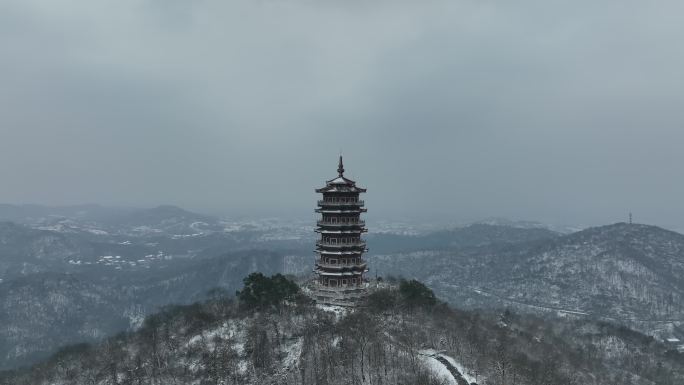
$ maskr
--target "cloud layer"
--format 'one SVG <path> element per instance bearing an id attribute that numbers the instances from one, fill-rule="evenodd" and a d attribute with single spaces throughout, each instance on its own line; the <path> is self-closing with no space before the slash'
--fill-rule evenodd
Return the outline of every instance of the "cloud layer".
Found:
<path id="1" fill-rule="evenodd" d="M 19 0 L 0 2 L 0 150 L 1 202 L 64 204 L 91 202 L 131 205 L 177 204 L 196 209 L 265 214 L 283 212 L 311 215 L 314 188 L 333 175 L 339 150 L 345 153 L 349 174 L 368 187 L 370 217 L 399 217 L 463 221 L 492 215 L 570 223 L 599 223 L 624 220 L 631 209 L 639 220 L 668 225 L 684 224 L 684 151 L 684 48 L 683 3 L 679 1 L 498 1 L 466 0 L 402 1 L 210 0 L 187 2 L 178 0 L 60 1 Z"/>

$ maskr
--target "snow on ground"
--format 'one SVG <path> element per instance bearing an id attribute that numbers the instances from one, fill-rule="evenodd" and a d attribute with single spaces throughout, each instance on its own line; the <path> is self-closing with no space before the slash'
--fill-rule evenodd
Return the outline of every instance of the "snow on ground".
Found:
<path id="1" fill-rule="evenodd" d="M 473 376 L 471 376 L 465 368 L 451 357 L 443 354 L 440 354 L 440 356 L 448 361 L 460 372 L 463 377 L 468 383 L 472 383 L 476 382 L 476 378 Z"/>
<path id="2" fill-rule="evenodd" d="M 295 342 L 290 345 L 285 349 L 286 355 L 285 359 L 283 361 L 283 366 L 285 370 L 290 370 L 296 366 L 298 362 L 302 352 L 303 342 L 303 338 L 298 338 Z"/>
<path id="3" fill-rule="evenodd" d="M 191 346 L 196 345 L 202 343 L 206 343 L 210 349 L 214 349 L 215 337 L 219 337 L 222 339 L 229 339 L 236 336 L 236 330 L 237 326 L 232 322 L 224 322 L 223 324 L 216 328 L 205 331 L 203 331 L 199 334 L 194 336 L 189 339 L 186 345 Z"/>
<path id="4" fill-rule="evenodd" d="M 341 306 L 331 305 L 317 304 L 316 307 L 321 310 L 328 312 L 334 313 L 336 317 L 340 318 L 348 313 L 349 309 Z"/>
<path id="5" fill-rule="evenodd" d="M 419 352 L 421 361 L 437 376 L 441 379 L 446 380 L 448 385 L 458 385 L 457 381 L 446 367 L 433 356 L 434 353 L 430 354 L 425 352 L 433 352 L 435 351 L 430 349 L 428 350 L 424 350 Z"/>
<path id="6" fill-rule="evenodd" d="M 421 359 L 432 372 L 439 377 L 445 379 L 449 385 L 458 385 L 457 378 L 459 374 L 469 383 L 476 383 L 475 377 L 469 374 L 467 370 L 453 358 L 433 349 L 425 349 L 418 352 L 421 357 Z M 459 373 L 451 374 L 452 373 L 444 362 L 440 362 L 440 359 L 446 361 L 456 369 Z"/>

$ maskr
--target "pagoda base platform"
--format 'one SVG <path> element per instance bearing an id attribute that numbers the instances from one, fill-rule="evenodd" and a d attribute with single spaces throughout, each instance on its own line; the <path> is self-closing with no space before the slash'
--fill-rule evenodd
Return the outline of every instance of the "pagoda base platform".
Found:
<path id="1" fill-rule="evenodd" d="M 361 306 L 365 304 L 365 300 L 369 293 L 369 285 L 366 283 L 360 286 L 354 287 L 329 287 L 315 283 L 311 291 L 311 296 L 318 304 L 351 307 Z"/>

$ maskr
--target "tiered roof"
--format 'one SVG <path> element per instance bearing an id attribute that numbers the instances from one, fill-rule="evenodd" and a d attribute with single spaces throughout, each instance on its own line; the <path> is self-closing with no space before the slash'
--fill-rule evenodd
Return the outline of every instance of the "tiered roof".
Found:
<path id="1" fill-rule="evenodd" d="M 322 188 L 316 189 L 316 193 L 339 192 L 344 192 L 365 193 L 367 189 L 356 186 L 356 182 L 344 177 L 344 170 L 343 163 L 341 155 L 339 159 L 338 170 L 338 177 L 328 181 L 326 181 L 326 186 Z"/>

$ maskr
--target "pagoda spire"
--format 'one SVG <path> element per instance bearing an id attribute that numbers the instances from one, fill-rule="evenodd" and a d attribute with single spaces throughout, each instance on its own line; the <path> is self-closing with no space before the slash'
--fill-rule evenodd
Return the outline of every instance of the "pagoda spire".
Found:
<path id="1" fill-rule="evenodd" d="M 342 155 L 340 155 L 339 160 L 337 172 L 338 170 L 338 173 L 339 177 L 343 177 L 344 169 Z"/>

